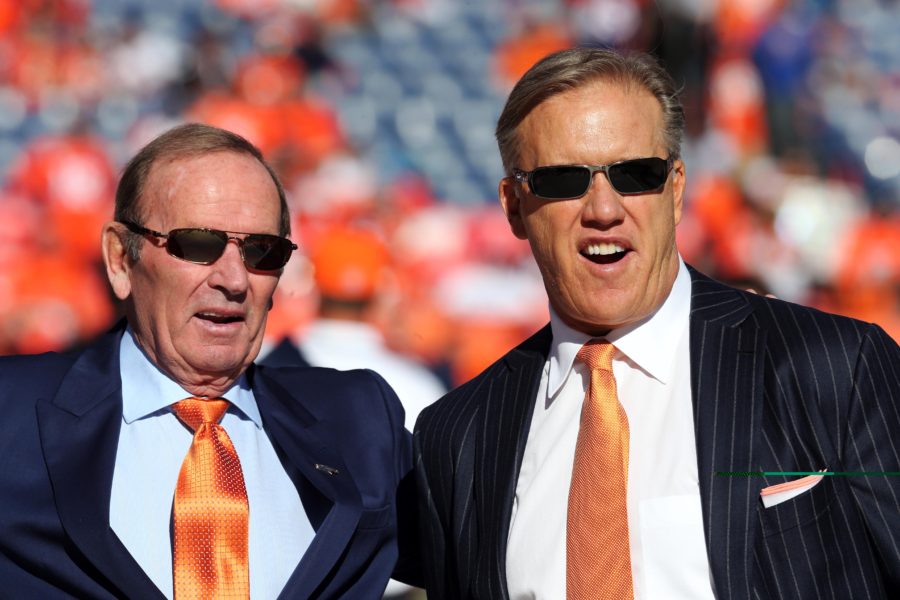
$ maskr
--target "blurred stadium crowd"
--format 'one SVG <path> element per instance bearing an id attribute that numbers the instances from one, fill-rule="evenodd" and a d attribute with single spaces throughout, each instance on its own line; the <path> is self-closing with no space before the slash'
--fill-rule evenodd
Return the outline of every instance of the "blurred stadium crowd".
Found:
<path id="1" fill-rule="evenodd" d="M 682 85 L 689 126 L 684 152 L 688 173 L 687 211 L 678 231 L 685 260 L 721 279 L 880 324 L 900 341 L 900 35 L 900 2 L 868 0 L 0 0 L 0 355 L 76 347 L 108 327 L 118 315 L 99 263 L 99 225 L 110 217 L 117 173 L 131 155 L 154 135 L 179 122 L 195 119 L 237 131 L 259 145 L 285 180 L 294 217 L 294 236 L 307 256 L 334 229 L 361 228 L 377 234 L 372 247 L 346 251 L 388 257 L 389 270 L 363 266 L 329 276 L 334 293 L 378 293 L 377 319 L 393 347 L 426 363 L 453 385 L 471 376 L 546 320 L 546 298 L 526 245 L 510 235 L 495 196 L 501 170 L 492 132 L 506 94 L 522 71 L 550 51 L 578 44 L 640 49 L 656 53 Z M 309 322 L 317 299 L 310 260 L 296 255 L 284 274 L 266 332 L 271 342 Z"/>

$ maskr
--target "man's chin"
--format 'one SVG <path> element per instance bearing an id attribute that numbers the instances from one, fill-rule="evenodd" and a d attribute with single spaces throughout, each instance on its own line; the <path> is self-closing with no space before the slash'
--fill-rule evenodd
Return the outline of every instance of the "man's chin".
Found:
<path id="1" fill-rule="evenodd" d="M 577 311 L 575 316 L 567 318 L 563 315 L 559 315 L 565 323 L 576 330 L 594 336 L 602 336 L 613 330 L 628 326 L 644 318 L 635 308 L 634 304 L 629 304 L 618 307 L 616 302 L 607 302 L 602 304 L 584 307 Z"/>
<path id="2" fill-rule="evenodd" d="M 245 352 L 237 352 L 234 346 L 226 346 L 214 347 L 206 346 L 201 348 L 206 352 L 202 354 L 195 353 L 186 361 L 193 371 L 200 377 L 212 380 L 236 378 L 247 368 L 252 361 Z"/>

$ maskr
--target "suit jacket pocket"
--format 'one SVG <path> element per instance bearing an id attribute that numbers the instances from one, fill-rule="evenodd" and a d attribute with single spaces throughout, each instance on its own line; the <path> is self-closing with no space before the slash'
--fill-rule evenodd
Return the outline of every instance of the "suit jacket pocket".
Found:
<path id="1" fill-rule="evenodd" d="M 759 492 L 764 506 L 768 508 L 805 493 L 809 492 L 813 486 L 818 485 L 825 478 L 824 474 L 811 475 L 798 479 L 792 480 L 764 488 Z"/>
<path id="2" fill-rule="evenodd" d="M 383 507 L 372 509 L 362 509 L 358 525 L 358 529 L 376 529 L 388 526 L 392 520 L 395 508 L 392 503 Z"/>
<path id="3" fill-rule="evenodd" d="M 805 525 L 816 520 L 829 511 L 835 496 L 835 483 L 832 476 L 826 476 L 806 492 L 768 508 L 764 508 L 760 499 L 759 510 L 763 533 L 766 537 L 781 533 L 785 533 L 792 529 Z"/>

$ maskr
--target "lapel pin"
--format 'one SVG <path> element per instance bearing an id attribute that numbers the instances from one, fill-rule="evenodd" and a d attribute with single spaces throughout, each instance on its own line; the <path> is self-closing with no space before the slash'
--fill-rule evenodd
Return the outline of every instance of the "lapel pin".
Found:
<path id="1" fill-rule="evenodd" d="M 315 469 L 316 469 L 327 474 L 331 476 L 338 474 L 339 470 L 333 467 L 326 465 L 317 463 L 314 465 Z"/>

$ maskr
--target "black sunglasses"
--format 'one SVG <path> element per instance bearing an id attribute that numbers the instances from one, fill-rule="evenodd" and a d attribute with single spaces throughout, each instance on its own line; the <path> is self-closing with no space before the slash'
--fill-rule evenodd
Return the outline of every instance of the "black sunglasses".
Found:
<path id="1" fill-rule="evenodd" d="M 260 271 L 276 271 L 284 267 L 298 246 L 286 238 L 267 234 L 247 234 L 239 232 L 229 232 L 204 228 L 185 228 L 173 229 L 166 234 L 146 228 L 129 221 L 120 221 L 133 233 L 164 239 L 166 252 L 174 257 L 188 262 L 205 265 L 211 265 L 223 255 L 229 240 L 235 240 L 238 245 L 243 262 L 248 269 Z M 245 237 L 238 237 L 228 234 L 237 234 Z"/>
<path id="2" fill-rule="evenodd" d="M 622 161 L 607 165 L 560 165 L 539 167 L 531 171 L 513 170 L 513 175 L 516 181 L 527 182 L 532 193 L 538 197 L 551 200 L 575 199 L 584 196 L 589 190 L 594 174 L 601 171 L 605 173 L 611 186 L 621 195 L 633 195 L 660 191 L 664 185 L 674 162 L 673 158 L 650 157 Z"/>

